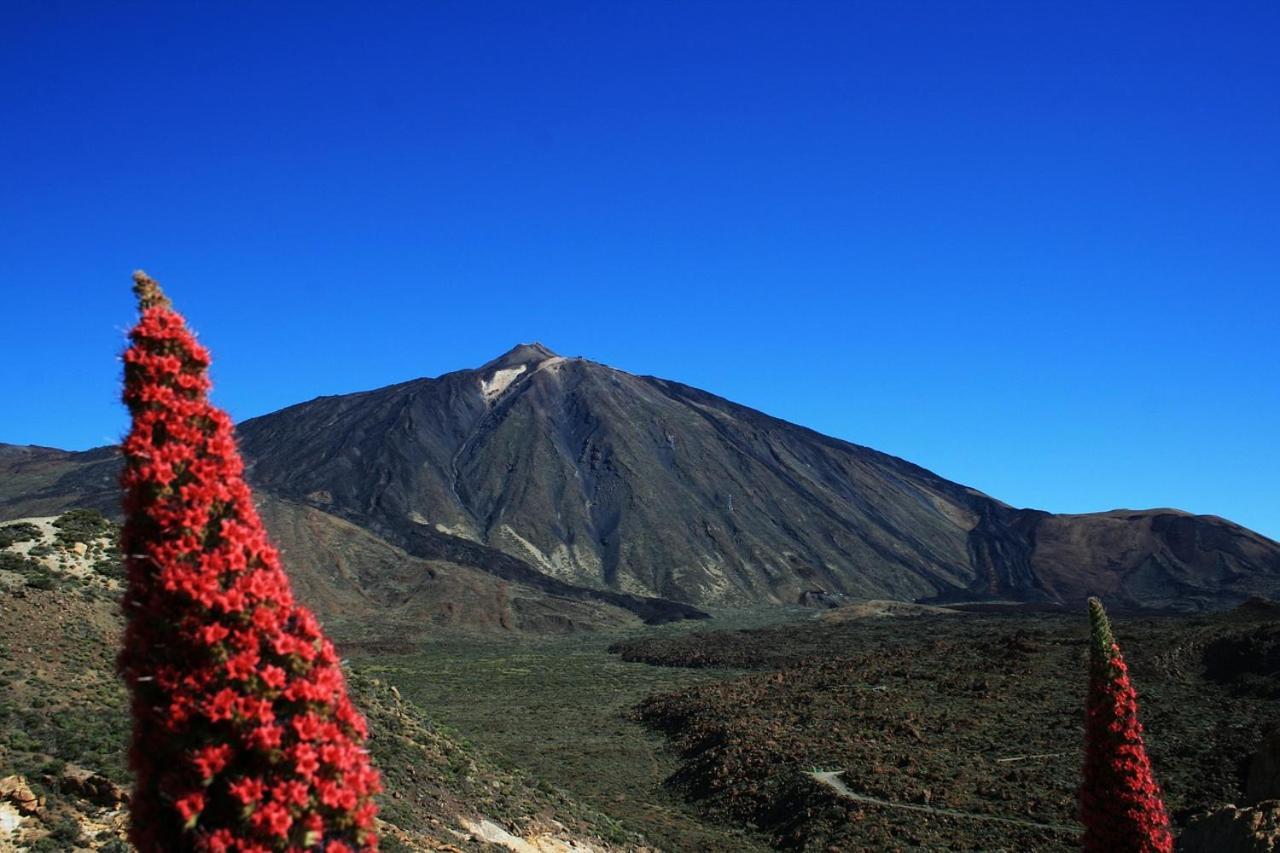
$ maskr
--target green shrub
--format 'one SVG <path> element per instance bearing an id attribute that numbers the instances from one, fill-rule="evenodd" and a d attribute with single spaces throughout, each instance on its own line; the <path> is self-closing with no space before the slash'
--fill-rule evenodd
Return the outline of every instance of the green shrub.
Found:
<path id="1" fill-rule="evenodd" d="M 57 580 L 51 575 L 46 574 L 42 575 L 29 576 L 26 582 L 26 586 L 31 588 L 48 591 L 56 589 L 58 586 Z"/>
<path id="2" fill-rule="evenodd" d="M 0 548 L 6 548 L 15 543 L 40 539 L 41 535 L 40 529 L 35 525 L 27 522 L 18 522 L 0 526 Z"/>
<path id="3" fill-rule="evenodd" d="M 63 816 L 55 819 L 47 836 L 38 840 L 29 848 L 33 851 L 64 851 L 80 845 L 83 840 L 78 822 L 70 816 Z"/>
<path id="4" fill-rule="evenodd" d="M 35 570 L 44 570 L 40 564 L 22 555 L 9 552 L 0 552 L 0 570 L 18 573 L 25 576 Z"/>
<path id="5" fill-rule="evenodd" d="M 100 576 L 109 579 L 123 580 L 125 575 L 123 564 L 118 554 L 113 553 L 94 562 L 91 566 L 92 571 Z"/>
<path id="6" fill-rule="evenodd" d="M 60 777 L 66 767 L 66 761 L 54 758 L 47 761 L 39 768 L 39 772 L 44 775 L 56 777 Z"/>
<path id="7" fill-rule="evenodd" d="M 72 509 L 57 518 L 53 523 L 58 541 L 65 545 L 81 542 L 87 544 L 103 537 L 115 538 L 115 525 L 98 511 L 91 509 Z"/>

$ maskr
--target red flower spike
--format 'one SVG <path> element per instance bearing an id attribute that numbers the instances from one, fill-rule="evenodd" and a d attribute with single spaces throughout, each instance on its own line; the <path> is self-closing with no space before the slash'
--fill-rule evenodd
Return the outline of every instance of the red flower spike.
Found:
<path id="1" fill-rule="evenodd" d="M 1172 853 L 1174 847 L 1169 818 L 1144 745 L 1142 724 L 1138 720 L 1138 697 L 1100 601 L 1095 598 L 1089 599 L 1091 627 L 1089 685 L 1087 703 L 1085 761 L 1080 797 L 1081 819 L 1085 827 L 1083 850 L 1104 853 Z"/>
<path id="2" fill-rule="evenodd" d="M 377 850 L 377 839 L 372 830 L 378 779 L 363 748 L 365 722 L 351 706 L 336 658 L 313 615 L 295 603 L 275 549 L 270 545 L 246 484 L 229 417 L 207 401 L 209 358 L 155 282 L 139 272 L 134 278 L 141 314 L 125 355 L 124 400 L 132 416 L 132 430 L 123 445 L 125 466 L 122 476 L 126 521 L 121 540 L 129 575 L 124 607 L 128 622 L 118 668 L 131 690 L 134 728 L 129 761 L 136 776 L 129 836 L 140 852 L 189 851 Z"/>

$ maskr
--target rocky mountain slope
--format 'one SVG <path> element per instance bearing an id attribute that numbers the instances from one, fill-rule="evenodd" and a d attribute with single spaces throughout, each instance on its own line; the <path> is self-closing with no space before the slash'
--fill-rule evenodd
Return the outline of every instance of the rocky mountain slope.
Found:
<path id="1" fill-rule="evenodd" d="M 115 526 L 95 514 L 79 511 L 56 518 L 32 518 L 0 525 L 0 778 L 0 850 L 123 850 L 129 780 L 125 755 L 129 729 L 128 702 L 113 667 L 121 630 L 122 566 L 114 554 Z M 384 850 L 451 851 L 537 850 L 552 853 L 636 848 L 632 843 L 615 843 L 615 823 L 543 783 L 499 766 L 436 725 L 394 688 L 350 668 L 347 673 L 353 697 L 371 725 L 370 745 L 387 789 L 380 802 Z"/>
<path id="2" fill-rule="evenodd" d="M 900 459 L 805 429 L 679 383 L 622 372 L 582 358 L 563 358 L 534 343 L 522 345 L 481 367 L 365 392 L 312 400 L 241 424 L 239 432 L 255 487 L 264 498 L 348 523 L 419 559 L 462 565 L 569 600 L 586 598 L 654 620 L 695 614 L 658 600 L 696 605 L 743 605 L 852 597 L 943 602 L 985 600 L 1061 603 L 1100 593 L 1111 605 L 1199 610 L 1232 606 L 1252 595 L 1280 596 L 1280 544 L 1222 519 L 1161 509 L 1068 516 L 1015 508 Z M 0 515 L 43 513 L 73 505 L 114 507 L 114 459 L 109 448 L 82 453 L 0 447 Z"/>
<path id="3" fill-rule="evenodd" d="M 260 511 L 298 592 L 337 636 L 349 641 L 410 641 L 436 629 L 497 629 L 540 633 L 559 633 L 638 621 L 657 623 L 680 618 L 700 618 L 705 614 L 690 606 L 658 599 L 574 586 L 543 574 L 503 553 L 464 542 L 418 545 L 414 553 L 332 513 L 258 489 L 257 496 Z M 0 520 L 59 512 L 72 507 L 92 509 L 112 517 L 119 514 L 118 455 L 112 447 L 77 454 L 49 448 L 0 445 Z"/>

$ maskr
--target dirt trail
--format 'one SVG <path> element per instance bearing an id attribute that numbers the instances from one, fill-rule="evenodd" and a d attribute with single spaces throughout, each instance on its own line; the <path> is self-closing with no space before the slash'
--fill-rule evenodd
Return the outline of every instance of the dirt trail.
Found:
<path id="1" fill-rule="evenodd" d="M 857 793 L 848 787 L 839 777 L 844 771 L 807 771 L 806 774 L 821 784 L 825 785 L 843 797 L 857 802 L 893 808 L 929 813 L 939 815 L 997 822 L 1025 827 L 1064 833 L 1077 834 L 1082 830 L 1079 826 L 1041 823 L 1033 821 L 931 806 L 927 805 L 886 800 Z"/>

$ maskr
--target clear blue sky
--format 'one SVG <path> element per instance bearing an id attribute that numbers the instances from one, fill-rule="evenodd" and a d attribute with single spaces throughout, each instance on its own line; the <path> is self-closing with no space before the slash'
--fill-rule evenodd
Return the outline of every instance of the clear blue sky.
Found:
<path id="1" fill-rule="evenodd" d="M 133 317 L 128 273 L 142 266 L 163 282 L 213 351 L 217 399 L 241 419 L 307 399 L 478 365 L 520 341 L 540 340 L 557 351 L 686 382 L 825 432 L 900 455 L 1016 505 L 1074 512 L 1163 505 L 1222 515 L 1280 538 L 1280 5 L 1274 2 L 490 3 L 83 3 L 11 0 L 0 7 L 0 275 L 5 319 L 0 351 L 6 393 L 0 441 L 83 448 L 118 440 L 126 424 L 116 398 L 122 335 Z"/>

